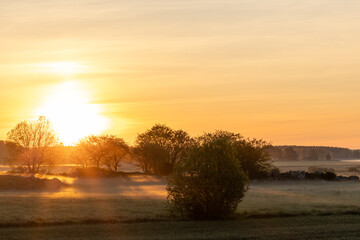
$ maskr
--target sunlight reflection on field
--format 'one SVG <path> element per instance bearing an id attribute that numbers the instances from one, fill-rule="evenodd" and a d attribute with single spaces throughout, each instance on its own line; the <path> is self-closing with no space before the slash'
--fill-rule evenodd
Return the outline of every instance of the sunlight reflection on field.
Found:
<path id="1" fill-rule="evenodd" d="M 73 183 L 59 191 L 55 192 L 29 191 L 12 191 L 0 192 L 0 206 L 7 206 L 0 209 L 0 224 L 24 222 L 46 222 L 69 221 L 80 222 L 92 219 L 123 221 L 141 219 L 161 219 L 167 216 L 166 199 L 166 179 L 147 176 L 136 175 L 132 177 L 98 179 L 82 178 L 74 179 Z M 290 214 L 339 214 L 345 212 L 359 212 L 358 204 L 360 200 L 360 184 L 356 182 L 297 181 L 271 181 L 267 182 L 257 181 L 251 181 L 249 190 L 246 194 L 243 202 L 238 205 L 237 213 L 242 216 L 255 215 L 275 215 L 283 213 Z"/>
<path id="2" fill-rule="evenodd" d="M 162 197 L 166 196 L 166 179 L 164 178 L 146 175 L 136 175 L 119 177 L 109 178 L 76 178 L 57 175 L 34 174 L 35 178 L 48 179 L 56 178 L 69 185 L 56 192 L 16 192 L 12 191 L 8 192 L 2 192 L 2 194 L 17 196 L 33 196 L 56 198 L 69 198 L 67 197 L 75 198 L 90 197 L 113 196 L 129 196 L 134 197 L 141 196 Z M 9 169 L 7 166 L 0 166 L 0 175 L 5 175 Z M 26 174 L 15 174 L 18 175 L 28 177 L 32 175 Z M 63 166 L 66 167 L 73 167 L 71 166 Z"/>
<path id="3" fill-rule="evenodd" d="M 64 197 L 90 197 L 113 196 L 129 196 L 133 197 L 140 196 L 163 197 L 166 196 L 166 188 L 165 190 L 166 183 L 166 179 L 149 176 L 131 176 L 133 177 L 119 178 L 99 178 L 95 179 L 91 178 L 64 178 L 68 183 L 72 182 L 68 187 L 64 187 L 61 191 L 50 193 L 44 193 L 40 195 L 53 198 Z"/>

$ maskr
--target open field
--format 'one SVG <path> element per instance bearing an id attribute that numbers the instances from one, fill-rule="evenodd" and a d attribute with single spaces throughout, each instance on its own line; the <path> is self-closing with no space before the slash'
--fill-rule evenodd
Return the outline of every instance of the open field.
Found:
<path id="1" fill-rule="evenodd" d="M 52 239 L 56 240 L 65 239 L 88 240 L 100 240 L 104 239 L 111 240 L 115 239 L 130 240 L 146 240 L 161 239 L 170 240 L 216 239 L 220 240 L 249 239 L 335 239 L 359 239 L 360 233 L 360 216 L 306 216 L 283 218 L 249 219 L 240 219 L 232 221 L 195 222 L 189 221 L 181 222 L 155 222 L 133 223 L 78 225 L 37 227 L 33 228 L 0 228 L 0 233 L 1 239 L 13 240 L 28 239 L 45 240 Z"/>
<path id="2" fill-rule="evenodd" d="M 344 182 L 309 181 L 251 181 L 249 189 L 243 201 L 238 207 L 236 221 L 207 222 L 176 221 L 169 216 L 166 207 L 166 179 L 149 176 L 136 175 L 130 177 L 99 179 L 60 178 L 71 185 L 57 192 L 26 192 L 12 191 L 0 192 L 0 239 L 120 239 L 177 239 L 254 239 L 258 238 L 275 239 L 281 238 L 302 239 L 357 239 L 360 233 L 360 227 L 358 223 L 360 219 L 360 183 L 348 181 Z"/>
<path id="3" fill-rule="evenodd" d="M 166 201 L 165 180 L 160 178 L 146 177 L 135 177 L 127 179 L 81 179 L 74 180 L 73 185 L 60 192 L 35 192 L 30 193 L 22 192 L 0 192 L 0 207 L 0 225 L 5 226 L 14 224 L 18 225 L 30 223 L 59 223 L 68 222 L 79 223 L 92 221 L 97 222 L 159 221 L 169 219 L 166 209 Z M 252 182 L 243 202 L 239 206 L 237 212 L 238 216 L 253 217 L 261 217 L 289 215 L 360 214 L 360 184 L 355 182 L 300 181 L 302 182 Z"/>

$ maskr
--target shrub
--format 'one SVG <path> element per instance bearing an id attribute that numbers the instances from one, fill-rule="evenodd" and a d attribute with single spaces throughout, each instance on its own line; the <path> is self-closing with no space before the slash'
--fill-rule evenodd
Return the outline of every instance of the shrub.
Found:
<path id="1" fill-rule="evenodd" d="M 248 179 L 241 167 L 240 163 L 236 157 L 236 149 L 233 142 L 229 136 L 218 136 L 210 134 L 205 134 L 191 147 L 186 158 L 175 166 L 173 173 L 168 178 L 168 184 L 167 188 L 168 194 L 168 203 L 172 214 L 184 217 L 189 217 L 195 219 L 224 219 L 232 216 L 238 205 L 242 200 L 247 189 L 248 183 Z"/>
<path id="2" fill-rule="evenodd" d="M 271 172 L 276 170 L 276 167 L 272 163 L 271 157 L 268 151 L 271 145 L 265 141 L 261 139 L 253 139 L 245 138 L 239 134 L 234 133 L 226 131 L 219 131 L 219 130 L 214 133 L 207 134 L 208 137 L 219 138 L 228 138 L 232 143 L 235 147 L 236 153 L 236 157 L 240 163 L 242 168 L 244 172 L 248 175 L 249 179 L 267 179 Z"/>
<path id="3" fill-rule="evenodd" d="M 240 162 L 243 169 L 247 174 L 250 179 L 264 179 L 268 177 L 272 172 L 277 170 L 275 166 L 272 163 L 271 157 L 267 150 L 271 145 L 265 141 L 257 139 L 244 139 L 236 142 L 237 157 Z"/>

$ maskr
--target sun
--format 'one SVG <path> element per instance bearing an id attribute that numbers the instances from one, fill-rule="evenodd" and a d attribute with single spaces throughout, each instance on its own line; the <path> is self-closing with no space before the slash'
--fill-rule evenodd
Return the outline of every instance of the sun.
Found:
<path id="1" fill-rule="evenodd" d="M 82 90 L 78 82 L 67 82 L 55 86 L 46 97 L 43 105 L 36 112 L 37 115 L 44 115 L 51 121 L 62 142 L 66 145 L 70 145 L 75 143 L 83 137 L 93 134 L 99 134 L 106 130 L 109 124 L 109 120 L 101 115 L 101 109 L 100 105 L 90 103 L 90 99 L 86 91 Z"/>

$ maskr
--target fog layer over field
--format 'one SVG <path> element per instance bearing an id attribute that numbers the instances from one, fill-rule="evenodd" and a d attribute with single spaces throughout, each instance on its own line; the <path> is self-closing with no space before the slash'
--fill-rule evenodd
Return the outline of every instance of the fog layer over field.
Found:
<path id="1" fill-rule="evenodd" d="M 166 207 L 166 179 L 144 176 L 136 176 L 131 178 L 95 179 L 73 179 L 73 184 L 59 192 L 23 192 L 9 191 L 0 193 L 0 206 L 7 206 L 0 209 L 0 226 L 7 226 L 12 224 L 51 223 L 59 224 L 66 223 L 107 222 L 152 221 L 164 220 L 169 218 Z M 288 215 L 315 215 L 360 214 L 359 204 L 360 200 L 360 184 L 356 182 L 335 182 L 313 181 L 285 182 L 276 181 L 272 182 L 250 182 L 250 189 L 236 211 L 239 216 L 252 217 L 262 217 Z"/>
<path id="2" fill-rule="evenodd" d="M 52 224 L 100 222 L 156 221 L 169 219 L 166 204 L 166 178 L 157 177 L 139 174 L 112 178 L 78 178 L 55 176 L 48 176 L 37 175 L 37 177 L 49 178 L 56 177 L 69 185 L 58 191 L 51 192 L 37 191 L 6 191 L 0 192 L 0 206 L 7 206 L 0 209 L 0 226 L 28 224 Z M 303 181 L 251 181 L 249 189 L 237 210 L 238 216 L 251 217 L 262 217 L 292 215 L 325 215 L 360 214 L 360 182 L 345 181 L 347 182 L 315 180 L 311 181 L 305 180 Z M 289 168 L 306 170 L 310 166 L 333 167 L 338 173 L 357 163 L 353 162 L 332 161 L 310 162 L 299 161 L 290 163 L 282 162 L 275 162 L 281 170 L 285 171 Z M 4 171 L 9 170 L 1 166 L 0 169 Z"/>

